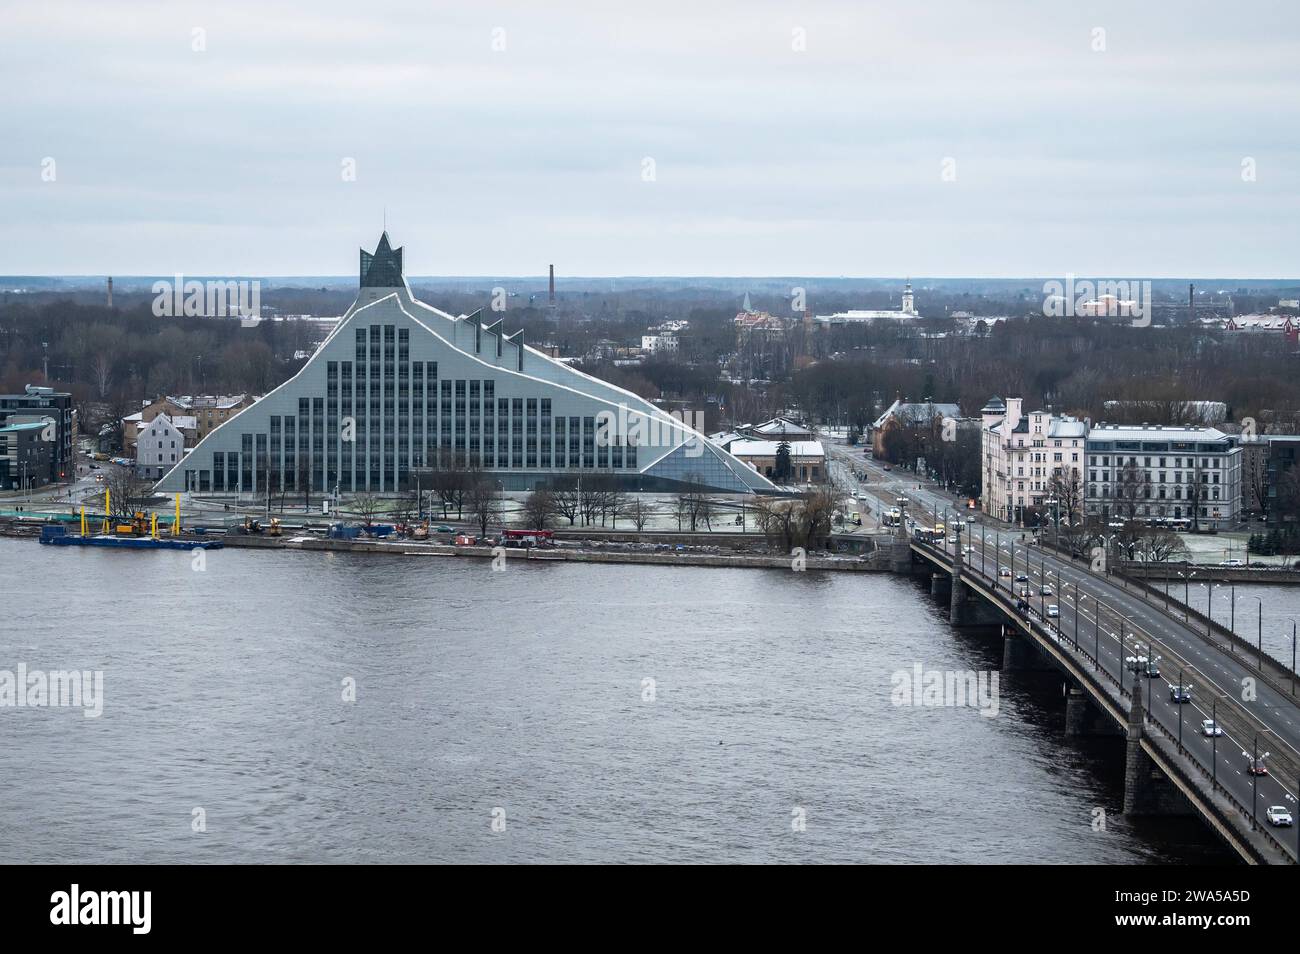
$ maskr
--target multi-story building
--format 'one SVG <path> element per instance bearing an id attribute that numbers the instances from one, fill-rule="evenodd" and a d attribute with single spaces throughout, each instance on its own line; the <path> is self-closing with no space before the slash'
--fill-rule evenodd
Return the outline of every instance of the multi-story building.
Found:
<path id="1" fill-rule="evenodd" d="M 54 443 L 43 438 L 43 433 L 49 425 L 45 420 L 11 424 L 0 427 L 0 489 L 11 490 L 29 490 L 49 483 Z"/>
<path id="2" fill-rule="evenodd" d="M 51 387 L 27 385 L 23 394 L 0 395 L 0 426 L 24 423 L 52 421 L 54 426 L 48 463 L 49 470 L 48 483 L 75 479 L 75 442 L 77 418 L 70 392 L 57 392 Z"/>
<path id="3" fill-rule="evenodd" d="M 158 480 L 182 459 L 185 453 L 186 441 L 184 433 L 174 425 L 166 414 L 159 414 L 142 427 L 137 435 L 135 456 L 137 473 L 140 477 Z"/>
<path id="4" fill-rule="evenodd" d="M 775 491 L 771 482 L 671 415 L 634 394 L 579 371 L 525 345 L 521 331 L 507 334 L 500 319 L 489 323 L 480 312 L 456 317 L 415 299 L 404 277 L 402 249 L 392 249 L 385 233 L 373 255 L 361 252 L 359 295 L 335 329 L 294 377 L 217 427 L 158 482 L 158 490 L 242 494 L 301 491 L 392 494 L 415 488 L 420 470 L 481 468 L 503 490 L 530 490 L 597 474 L 623 489 L 664 492 L 685 488 L 740 494 Z"/>
<path id="5" fill-rule="evenodd" d="M 955 420 L 960 418 L 960 407 L 954 403 L 936 403 L 931 401 L 917 402 L 908 402 L 901 398 L 896 400 L 871 424 L 871 438 L 874 455 L 884 458 L 886 454 L 885 444 L 889 431 L 896 428 L 919 427 L 932 427 L 947 419 Z"/>
<path id="6" fill-rule="evenodd" d="M 1239 522 L 1241 505 L 1241 449 L 1232 436 L 1212 427 L 1141 425 L 1098 425 L 1092 429 L 1087 439 L 1086 513 L 1108 522 L 1135 520 L 1148 523 L 1189 521 L 1192 529 L 1229 529 Z"/>
<path id="7" fill-rule="evenodd" d="M 1296 523 L 1299 516 L 1294 507 L 1294 478 L 1288 474 L 1300 461 L 1300 435 L 1269 435 L 1263 439 L 1267 440 L 1265 506 L 1267 514 L 1267 525 L 1270 530 L 1282 530 L 1292 534 L 1297 528 Z"/>
<path id="8" fill-rule="evenodd" d="M 1054 519 L 1071 520 L 1070 513 L 1081 514 L 1084 502 L 1083 474 L 1085 449 L 1089 428 L 1089 421 L 1041 410 L 1024 414 L 1022 397 L 1003 400 L 995 395 L 981 410 L 981 509 L 990 516 L 1023 525 L 1028 514 L 1040 518 L 1050 514 Z"/>

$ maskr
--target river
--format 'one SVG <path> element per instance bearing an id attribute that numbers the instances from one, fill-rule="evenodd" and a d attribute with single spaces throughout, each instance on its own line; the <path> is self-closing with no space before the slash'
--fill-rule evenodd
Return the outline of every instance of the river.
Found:
<path id="1" fill-rule="evenodd" d="M 890 676 L 914 669 L 988 672 L 1001 666 L 997 637 L 953 630 L 919 583 L 882 575 L 509 561 L 500 573 L 482 560 L 240 550 L 211 551 L 200 568 L 188 552 L 46 548 L 27 540 L 0 539 L 0 569 L 9 621 L 0 635 L 0 670 L 103 670 L 102 714 L 94 719 L 70 708 L 1 707 L 0 862 L 1006 862 L 1053 863 L 1228 862 L 1232 858 L 1195 819 L 1123 819 L 1121 742 L 1065 739 L 1058 677 L 1015 673 L 1002 681 L 995 718 L 968 707 L 895 706 Z"/>

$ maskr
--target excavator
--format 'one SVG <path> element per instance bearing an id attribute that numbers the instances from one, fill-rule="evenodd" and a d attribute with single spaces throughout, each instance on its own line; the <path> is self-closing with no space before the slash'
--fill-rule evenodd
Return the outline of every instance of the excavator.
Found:
<path id="1" fill-rule="evenodd" d="M 115 535 L 120 536 L 143 537 L 151 536 L 149 516 L 144 512 L 138 511 L 133 513 L 129 523 L 120 523 L 115 525 L 114 530 Z"/>

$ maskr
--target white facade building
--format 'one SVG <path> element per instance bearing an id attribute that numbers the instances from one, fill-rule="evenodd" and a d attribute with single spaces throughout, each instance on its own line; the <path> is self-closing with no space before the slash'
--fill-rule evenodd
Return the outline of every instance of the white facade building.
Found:
<path id="1" fill-rule="evenodd" d="M 1086 512 L 1109 522 L 1133 520 L 1154 524 L 1175 520 L 1190 520 L 1194 529 L 1229 529 L 1238 523 L 1241 504 L 1241 449 L 1232 436 L 1212 427 L 1100 425 L 1092 429 L 1087 442 Z"/>
<path id="2" fill-rule="evenodd" d="M 1068 416 L 1055 416 L 1049 411 L 1022 412 L 1023 399 L 993 397 L 981 411 L 981 458 L 982 480 L 981 509 L 991 516 L 1023 525 L 1026 511 L 1032 508 L 1044 514 L 1055 504 L 1060 520 L 1070 520 L 1068 510 L 1082 508 L 1084 501 L 1083 481 L 1085 448 L 1088 437 L 1088 422 Z M 1059 476 L 1061 480 L 1057 485 L 1073 489 L 1074 500 L 1053 498 L 1053 479 Z"/>
<path id="3" fill-rule="evenodd" d="M 136 470 L 140 477 L 158 480 L 181 460 L 185 452 L 185 437 L 182 431 L 174 425 L 168 416 L 160 413 L 152 421 L 141 425 L 136 438 Z"/>

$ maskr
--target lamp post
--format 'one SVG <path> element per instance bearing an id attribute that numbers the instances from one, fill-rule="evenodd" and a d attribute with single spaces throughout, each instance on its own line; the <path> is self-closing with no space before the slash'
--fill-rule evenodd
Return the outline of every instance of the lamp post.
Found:
<path id="1" fill-rule="evenodd" d="M 1078 628 L 1080 612 L 1080 605 L 1081 595 L 1077 583 L 1073 584 L 1074 590 L 1074 628 L 1073 641 L 1076 652 L 1078 649 Z"/>
<path id="2" fill-rule="evenodd" d="M 1230 629 L 1235 637 L 1235 581 L 1230 581 L 1230 601 L 1231 605 L 1230 612 Z"/>
<path id="3" fill-rule="evenodd" d="M 1099 670 L 1099 634 L 1101 609 L 1103 604 L 1099 598 L 1094 597 L 1094 669 Z"/>
<path id="4" fill-rule="evenodd" d="M 1044 589 L 1047 584 L 1047 574 L 1045 570 L 1045 558 L 1040 555 L 1040 620 L 1043 620 L 1045 625 L 1046 616 L 1045 615 L 1045 596 Z"/>
<path id="5" fill-rule="evenodd" d="M 1176 703 L 1176 708 L 1178 715 L 1178 731 L 1177 744 L 1180 755 L 1183 750 L 1182 746 L 1183 706 L 1182 698 L 1183 690 L 1183 680 L 1184 672 L 1180 666 L 1178 689 L 1178 695 Z"/>
<path id="6" fill-rule="evenodd" d="M 1190 579 L 1196 575 L 1195 570 L 1185 574 L 1179 571 L 1178 576 L 1184 580 L 1185 588 L 1185 595 L 1184 599 L 1185 615 L 1190 608 L 1190 600 L 1189 589 Z"/>
<path id="7" fill-rule="evenodd" d="M 1212 701 L 1212 716 L 1213 730 L 1211 735 L 1212 743 L 1212 790 L 1217 787 L 1217 734 L 1218 730 L 1217 719 L 1217 700 Z"/>
<path id="8" fill-rule="evenodd" d="M 1293 624 L 1292 640 L 1293 646 L 1291 673 L 1291 691 L 1294 696 L 1295 693 L 1296 663 L 1297 633 L 1297 623 L 1294 618 L 1290 618 Z"/>
<path id="9" fill-rule="evenodd" d="M 1257 667 L 1262 671 L 1262 597 L 1255 597 L 1258 602 L 1258 618 L 1257 641 Z"/>
<path id="10" fill-rule="evenodd" d="M 1256 732 L 1253 743 L 1253 749 L 1251 769 L 1252 783 L 1252 810 L 1251 814 L 1252 830 L 1255 830 L 1257 826 L 1257 796 L 1258 774 L 1260 770 L 1260 766 L 1258 750 L 1258 735 Z"/>

